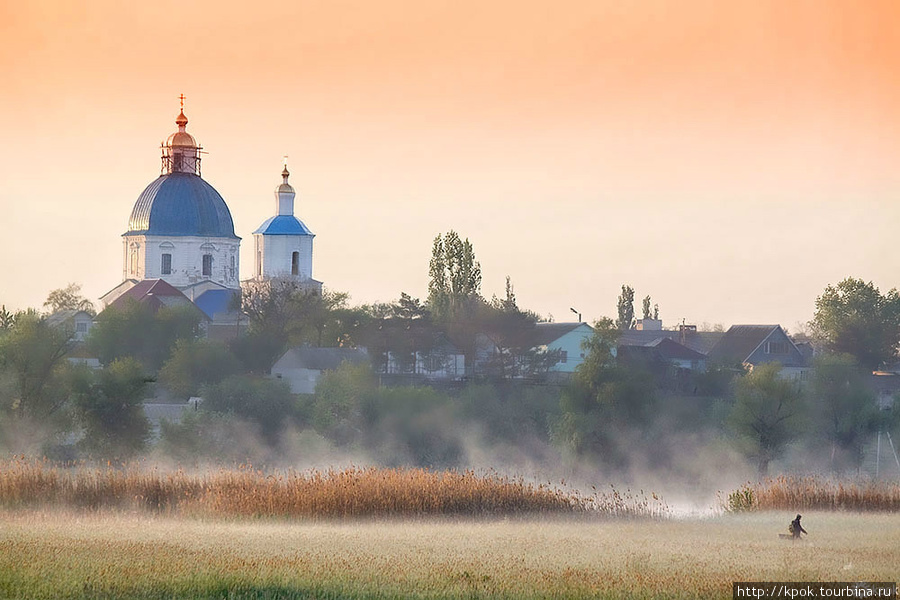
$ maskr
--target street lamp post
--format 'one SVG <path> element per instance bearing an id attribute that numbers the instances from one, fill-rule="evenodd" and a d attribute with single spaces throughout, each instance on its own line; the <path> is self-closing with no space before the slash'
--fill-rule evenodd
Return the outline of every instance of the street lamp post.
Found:
<path id="1" fill-rule="evenodd" d="M 570 306 L 570 311 L 576 314 L 578 318 L 578 322 L 581 323 L 582 321 L 582 317 L 581 313 L 574 308 L 571 308 Z"/>

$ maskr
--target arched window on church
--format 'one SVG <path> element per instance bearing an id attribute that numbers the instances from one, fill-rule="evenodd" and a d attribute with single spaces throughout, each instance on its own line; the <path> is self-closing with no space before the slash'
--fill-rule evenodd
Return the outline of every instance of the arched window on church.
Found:
<path id="1" fill-rule="evenodd" d="M 299 252 L 296 251 L 292 253 L 291 264 L 291 275 L 295 276 L 299 275 Z"/>
<path id="2" fill-rule="evenodd" d="M 130 257 L 130 274 L 136 277 L 138 268 L 138 250 L 136 247 L 132 247 Z"/>
<path id="3" fill-rule="evenodd" d="M 170 275 L 172 272 L 172 255 L 168 253 L 163 253 L 161 256 L 161 269 L 160 271 L 162 275 Z"/>
<path id="4" fill-rule="evenodd" d="M 257 253 L 257 276 L 261 278 L 262 272 L 262 252 L 258 250 Z"/>
<path id="5" fill-rule="evenodd" d="M 234 279 L 236 274 L 236 261 L 235 256 L 232 255 L 230 258 L 230 279 Z"/>
<path id="6" fill-rule="evenodd" d="M 211 254 L 204 254 L 202 257 L 202 276 L 212 276 L 212 272 L 213 258 Z"/>

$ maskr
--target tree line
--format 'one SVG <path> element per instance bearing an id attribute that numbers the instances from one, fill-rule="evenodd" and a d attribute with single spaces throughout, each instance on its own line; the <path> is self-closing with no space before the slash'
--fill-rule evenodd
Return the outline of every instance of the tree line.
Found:
<path id="1" fill-rule="evenodd" d="M 711 365 L 707 373 L 697 373 L 687 391 L 669 389 L 652 372 L 615 360 L 614 351 L 622 329 L 632 326 L 634 289 L 624 285 L 616 320 L 600 319 L 585 347 L 585 360 L 565 387 L 521 386 L 528 331 L 541 319 L 536 313 L 519 308 L 510 278 L 503 298 L 480 296 L 481 270 L 471 243 L 452 232 L 435 238 L 429 269 L 428 297 L 424 302 L 405 293 L 391 303 L 350 307 L 348 294 L 329 291 L 316 294 L 286 279 L 244 283 L 241 308 L 250 323 L 246 334 L 224 344 L 201 338 L 197 312 L 168 307 L 154 313 L 138 302 L 101 313 L 84 346 L 74 344 L 70 329 L 51 326 L 45 315 L 65 309 L 92 310 L 75 285 L 51 293 L 41 311 L 0 312 L 0 443 L 7 451 L 39 439 L 38 450 L 60 456 L 130 457 L 148 450 L 151 430 L 140 406 L 152 385 L 181 400 L 202 395 L 203 403 L 177 423 L 164 423 L 156 449 L 182 461 L 204 456 L 240 458 L 253 445 L 235 443 L 247 435 L 271 457 L 283 452 L 298 436 L 311 435 L 331 447 L 362 451 L 388 465 L 451 466 L 463 463 L 473 436 L 496 448 L 528 447 L 530 453 L 550 452 L 622 473 L 635 466 L 636 455 L 662 469 L 671 463 L 675 441 L 701 431 L 711 445 L 724 440 L 765 474 L 772 461 L 798 455 L 835 472 L 858 472 L 866 445 L 875 432 L 896 430 L 896 411 L 879 411 L 864 375 L 895 360 L 900 336 L 900 301 L 895 290 L 882 295 L 873 284 L 850 278 L 828 288 L 816 301 L 810 329 L 823 351 L 806 386 L 779 378 L 777 366 L 759 366 L 749 373 L 739 365 Z M 472 361 L 476 333 L 489 332 L 499 348 L 488 377 L 449 391 L 418 386 L 380 387 L 370 368 L 345 366 L 322 379 L 313 397 L 294 396 L 283 382 L 266 377 L 272 363 L 293 345 L 345 346 L 368 345 L 375 355 L 409 356 L 432 343 L 435 330 L 448 334 Z M 642 304 L 644 318 L 658 318 L 658 309 L 647 295 Z M 103 368 L 92 369 L 68 358 L 98 357 Z"/>

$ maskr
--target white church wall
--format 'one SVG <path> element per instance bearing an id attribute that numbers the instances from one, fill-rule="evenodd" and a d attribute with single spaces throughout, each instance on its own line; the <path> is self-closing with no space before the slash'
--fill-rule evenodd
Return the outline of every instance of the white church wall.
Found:
<path id="1" fill-rule="evenodd" d="M 210 280 L 229 288 L 239 288 L 239 246 L 240 240 L 232 238 L 216 238 L 185 236 L 125 236 L 126 256 L 126 278 L 142 279 L 162 279 L 176 287 L 182 287 L 206 280 Z M 162 274 L 162 254 L 171 254 L 171 274 Z M 203 275 L 203 255 L 212 255 L 211 275 Z M 135 269 L 131 255 L 132 251 L 137 253 L 137 264 Z"/>
<path id="2" fill-rule="evenodd" d="M 299 252 L 299 267 L 297 276 L 301 279 L 312 279 L 312 264 L 313 236 L 283 235 L 269 235 L 255 234 L 257 252 L 257 260 L 261 260 L 263 277 L 278 277 L 291 276 L 293 251 Z"/>

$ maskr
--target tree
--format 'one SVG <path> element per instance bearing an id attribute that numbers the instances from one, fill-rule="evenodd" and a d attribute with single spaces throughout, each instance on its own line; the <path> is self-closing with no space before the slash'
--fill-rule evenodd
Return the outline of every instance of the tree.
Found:
<path id="1" fill-rule="evenodd" d="M 232 342 L 230 348 L 249 371 L 261 374 L 268 373 L 275 361 L 290 347 L 306 344 L 329 347 L 351 344 L 360 320 L 366 317 L 361 310 L 347 308 L 348 293 L 325 290 L 321 293 L 291 278 L 272 278 L 264 280 L 251 280 L 242 284 L 242 311 L 249 317 L 250 327 L 247 335 Z"/>
<path id="2" fill-rule="evenodd" d="M 67 400 L 63 380 L 66 355 L 72 347 L 70 332 L 49 325 L 45 319 L 32 311 L 17 313 L 10 328 L 0 338 L 0 371 L 6 372 L 14 382 L 15 396 L 0 399 L 0 406 L 9 416 L 51 423 Z"/>
<path id="3" fill-rule="evenodd" d="M 96 373 L 85 367 L 79 369 L 72 386 L 72 395 L 77 417 L 84 428 L 84 437 L 78 445 L 85 451 L 97 457 L 109 459 L 125 459 L 133 456 L 145 448 L 150 434 L 150 424 L 144 413 L 142 404 L 147 382 L 142 365 L 134 358 L 128 357 L 112 361 L 107 367 Z"/>
<path id="4" fill-rule="evenodd" d="M 634 289 L 627 285 L 623 285 L 621 294 L 618 299 L 617 305 L 618 317 L 616 323 L 618 329 L 623 331 L 632 328 L 634 321 Z"/>
<path id="5" fill-rule="evenodd" d="M 804 416 L 803 394 L 796 383 L 778 377 L 782 366 L 777 363 L 766 363 L 755 367 L 751 373 L 736 380 L 735 401 L 729 416 L 729 424 L 736 437 L 739 448 L 750 458 L 756 460 L 760 478 L 767 475 L 770 461 L 780 456 L 788 445 L 801 435 Z"/>
<path id="6" fill-rule="evenodd" d="M 0 306 L 0 334 L 11 329 L 15 323 L 16 317 L 16 313 L 13 313 L 6 309 L 5 305 Z"/>
<path id="7" fill-rule="evenodd" d="M 239 417 L 257 426 L 265 442 L 273 447 L 278 445 L 282 431 L 289 422 L 294 410 L 294 400 L 287 383 L 279 380 L 239 375 L 235 375 L 206 388 L 204 400 L 201 406 L 203 410 L 223 415 L 231 415 Z"/>
<path id="8" fill-rule="evenodd" d="M 489 337 L 496 350 L 485 366 L 485 374 L 499 381 L 522 377 L 529 379 L 536 379 L 547 375 L 551 367 L 557 363 L 561 355 L 561 351 L 544 352 L 534 349 L 533 334 L 536 324 L 541 318 L 535 313 L 518 307 L 511 279 L 508 275 L 506 281 L 505 297 L 501 299 L 494 296 L 489 304 L 485 304 L 475 314 L 474 319 L 479 326 L 480 331 Z"/>
<path id="9" fill-rule="evenodd" d="M 146 304 L 130 300 L 121 308 L 109 307 L 100 314 L 87 339 L 87 346 L 105 366 L 117 359 L 131 357 L 137 359 L 149 373 L 156 373 L 167 359 L 179 339 L 195 340 L 200 332 L 201 313 L 193 306 L 182 306 L 164 307 L 155 312 Z"/>
<path id="10" fill-rule="evenodd" d="M 397 318 L 412 320 L 419 319 L 430 319 L 430 313 L 424 304 L 418 298 L 414 298 L 402 291 L 398 301 L 390 306 L 391 315 Z"/>
<path id="11" fill-rule="evenodd" d="M 229 350 L 222 344 L 206 340 L 178 340 L 169 359 L 165 362 L 159 373 L 159 382 L 174 396 L 184 399 L 199 395 L 204 386 L 217 383 L 240 370 L 239 362 Z"/>
<path id="12" fill-rule="evenodd" d="M 620 331 L 611 319 L 605 318 L 594 323 L 594 335 L 583 343 L 586 358 L 577 368 L 569 385 L 563 390 L 561 398 L 561 416 L 553 435 L 575 454 L 589 456 L 604 461 L 609 467 L 627 468 L 630 451 L 624 443 L 625 433 L 642 430 L 653 419 L 656 399 L 652 378 L 637 369 L 629 369 L 617 365 L 614 353 Z"/>
<path id="13" fill-rule="evenodd" d="M 430 279 L 429 288 L 428 307 L 437 318 L 442 320 L 455 318 L 475 301 L 480 300 L 481 270 L 472 246 L 468 239 L 462 241 L 456 232 L 452 230 L 443 236 L 439 235 L 434 240 L 429 268 Z"/>
<path id="14" fill-rule="evenodd" d="M 864 381 L 857 362 L 852 356 L 844 354 L 822 355 L 816 359 L 809 394 L 815 437 L 826 444 L 832 471 L 839 474 L 846 466 L 858 471 L 864 458 L 864 447 L 878 431 L 880 413 L 874 395 Z"/>
<path id="15" fill-rule="evenodd" d="M 831 352 L 851 354 L 866 370 L 876 370 L 883 364 L 896 358 L 900 339 L 900 295 L 895 288 L 883 296 L 873 283 L 850 277 L 843 280 L 835 286 L 828 285 L 823 294 L 816 299 L 816 310 L 810 326 L 815 337 Z"/>
<path id="16" fill-rule="evenodd" d="M 63 310 L 74 310 L 86 312 L 93 316 L 97 313 L 92 302 L 81 295 L 81 284 L 71 283 L 64 288 L 57 289 L 50 292 L 43 306 L 48 309 L 51 314 Z"/>

